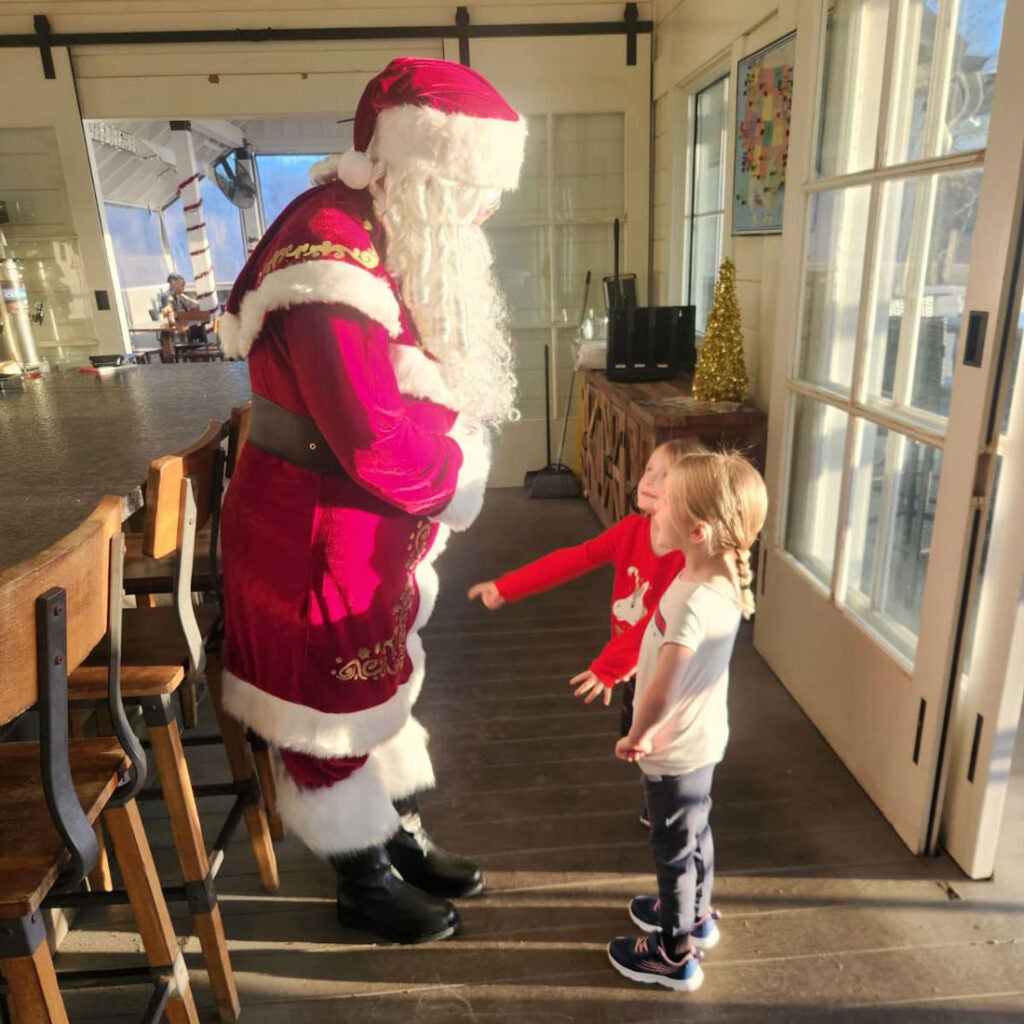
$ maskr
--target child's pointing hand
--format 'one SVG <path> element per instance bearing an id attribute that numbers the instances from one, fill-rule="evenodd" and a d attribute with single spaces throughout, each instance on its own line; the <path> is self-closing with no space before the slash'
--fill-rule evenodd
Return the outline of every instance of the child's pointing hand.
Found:
<path id="1" fill-rule="evenodd" d="M 468 596 L 470 600 L 480 597 L 484 606 L 490 610 L 495 610 L 501 607 L 505 602 L 493 580 L 472 585 L 468 592 Z"/>

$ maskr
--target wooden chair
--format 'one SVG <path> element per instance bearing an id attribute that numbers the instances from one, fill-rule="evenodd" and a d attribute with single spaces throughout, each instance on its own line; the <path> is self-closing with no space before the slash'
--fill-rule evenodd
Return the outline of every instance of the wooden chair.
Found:
<path id="1" fill-rule="evenodd" d="M 128 533 L 126 537 L 125 588 L 127 593 L 135 596 L 140 606 L 153 606 L 148 597 L 173 593 L 176 554 L 172 553 L 158 558 L 149 553 L 153 549 L 145 547 L 145 533 Z M 223 486 L 223 480 L 215 480 L 211 504 L 209 521 L 198 523 L 192 581 L 194 592 L 219 594 L 220 555 L 213 537 L 219 522 L 219 503 Z M 226 459 L 223 465 L 223 476 L 229 479 L 248 437 L 251 414 L 251 402 L 232 408 L 228 425 Z M 209 570 L 214 563 L 218 568 L 217 578 Z"/>
<path id="2" fill-rule="evenodd" d="M 260 797 L 259 781 L 242 725 L 223 711 L 220 696 L 219 605 L 192 605 L 192 574 L 196 527 L 207 522 L 219 504 L 218 479 L 222 471 L 222 426 L 213 421 L 201 438 L 182 452 L 153 461 L 148 478 L 143 551 L 154 558 L 175 558 L 174 606 L 126 610 L 124 618 L 122 690 L 125 702 L 142 708 L 184 880 L 183 888 L 166 887 L 167 895 L 187 900 L 199 938 L 222 1020 L 237 1020 L 238 999 L 213 881 L 235 828 L 244 819 L 263 885 L 270 892 L 279 886 L 276 859 Z M 183 745 L 171 700 L 187 679 L 195 683 L 204 670 L 220 727 L 220 736 L 194 737 L 197 742 L 223 742 L 234 781 L 193 787 L 184 756 Z M 199 820 L 196 797 L 234 795 L 233 806 L 208 855 Z M 96 702 L 104 685 L 102 663 L 80 669 L 71 676 L 71 695 L 76 702 Z M 95 883 L 109 889 L 109 878 L 97 876 Z"/>
<path id="3" fill-rule="evenodd" d="M 156 596 L 173 593 L 176 553 L 153 557 L 154 546 L 146 544 L 146 534 L 128 535 L 125 578 L 125 588 L 142 606 L 153 606 Z M 211 495 L 209 523 L 198 520 L 196 554 L 192 579 L 192 590 L 221 596 L 221 573 L 218 543 L 219 529 L 219 506 L 222 482 L 215 478 Z M 248 737 L 258 777 L 267 821 L 272 839 L 282 839 L 284 832 L 283 824 L 277 808 L 276 785 L 271 752 L 267 742 L 249 732 Z M 248 438 L 252 407 L 250 402 L 232 408 L 227 433 L 227 450 L 223 475 L 229 480 Z M 190 726 L 196 722 L 197 710 L 189 692 L 183 702 L 183 712 L 186 724 Z M 210 573 L 210 565 L 217 565 L 217 574 Z"/>
<path id="4" fill-rule="evenodd" d="M 145 777 L 145 761 L 124 716 L 119 690 L 119 637 L 121 622 L 121 498 L 105 498 L 86 522 L 48 550 L 0 574 L 0 721 L 7 724 L 37 704 L 41 740 L 0 744 L 0 967 L 6 980 L 8 1006 L 15 1021 L 36 1024 L 66 1024 L 68 1018 L 46 938 L 41 907 L 65 905 L 89 896 L 76 891 L 100 854 L 92 827 L 101 814 L 110 835 L 149 965 L 132 972 L 76 974 L 75 983 L 108 986 L 133 980 L 153 983 L 155 989 L 143 1020 L 156 1022 L 164 1013 L 173 1024 L 197 1024 L 198 1018 L 184 962 L 174 934 L 134 796 Z M 79 665 L 106 634 L 109 638 L 106 701 L 116 736 L 74 739 L 68 736 L 67 672 Z"/>

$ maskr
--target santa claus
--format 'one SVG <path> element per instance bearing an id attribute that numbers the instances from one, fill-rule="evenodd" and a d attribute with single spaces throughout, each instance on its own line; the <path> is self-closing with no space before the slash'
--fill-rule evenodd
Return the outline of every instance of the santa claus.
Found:
<path id="1" fill-rule="evenodd" d="M 222 519 L 226 631 L 224 697 L 228 711 L 281 751 L 280 810 L 287 827 L 336 868 L 340 921 L 403 943 L 454 935 L 460 921 L 450 899 L 480 891 L 484 880 L 476 864 L 433 845 L 418 817 L 414 795 L 434 785 L 426 733 L 411 713 L 425 675 L 421 631 L 435 603 L 438 579 L 433 566 L 451 531 L 468 528 L 480 510 L 489 463 L 489 430 L 514 415 L 514 377 L 504 307 L 492 277 L 492 257 L 480 226 L 518 179 L 526 133 L 524 122 L 483 77 L 465 66 L 437 60 L 400 58 L 369 83 L 356 110 L 353 151 L 314 167 L 315 186 L 290 204 L 263 237 L 234 286 L 220 330 L 229 355 L 248 356 L 254 401 L 251 432 L 229 488 Z"/>

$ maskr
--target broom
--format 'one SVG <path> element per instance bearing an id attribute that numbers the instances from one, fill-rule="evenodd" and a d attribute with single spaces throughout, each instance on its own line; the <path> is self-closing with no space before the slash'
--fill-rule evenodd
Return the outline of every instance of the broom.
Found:
<path id="1" fill-rule="evenodd" d="M 551 435 L 549 371 L 550 357 L 549 346 L 545 345 L 545 381 L 547 465 L 539 470 L 527 472 L 524 479 L 529 498 L 575 498 L 581 495 L 579 484 L 572 470 L 560 461 L 564 444 L 569 413 L 569 404 L 567 404 L 560 445 L 558 461 L 551 461 Z M 571 388 L 568 402 L 571 404 Z M 574 373 L 571 384 L 575 377 Z"/>

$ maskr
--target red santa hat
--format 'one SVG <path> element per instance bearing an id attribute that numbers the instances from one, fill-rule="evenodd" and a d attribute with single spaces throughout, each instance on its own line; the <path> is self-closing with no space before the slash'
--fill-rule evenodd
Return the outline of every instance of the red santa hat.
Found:
<path id="1" fill-rule="evenodd" d="M 374 161 L 391 168 L 405 167 L 418 163 L 428 167 L 433 175 L 457 184 L 482 188 L 514 189 L 517 185 L 526 136 L 526 123 L 481 74 L 460 64 L 441 60 L 403 57 L 395 59 L 367 85 L 357 106 L 353 134 L 353 149 L 339 157 L 329 157 L 312 168 L 311 176 L 315 184 L 338 178 L 354 189 L 365 188 L 371 179 Z"/>

